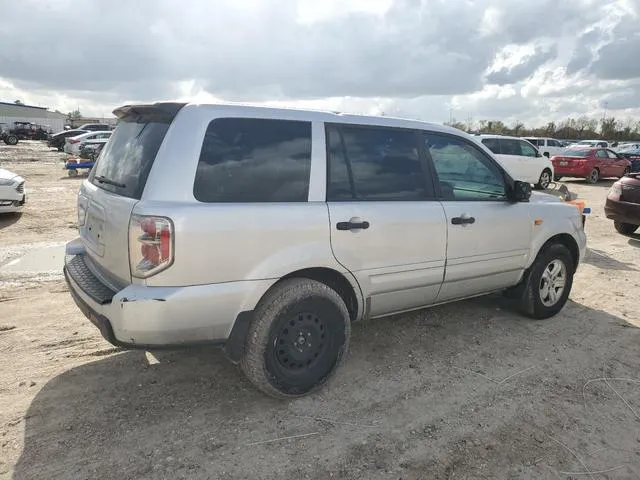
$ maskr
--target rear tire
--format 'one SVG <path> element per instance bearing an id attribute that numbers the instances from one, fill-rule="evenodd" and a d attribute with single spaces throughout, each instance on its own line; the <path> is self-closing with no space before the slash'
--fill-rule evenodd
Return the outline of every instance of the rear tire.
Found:
<path id="1" fill-rule="evenodd" d="M 521 296 L 518 300 L 519 310 L 525 315 L 534 319 L 545 319 L 556 315 L 565 305 L 571 290 L 575 268 L 570 252 L 563 244 L 555 243 L 546 246 L 539 252 L 524 283 Z"/>
<path id="2" fill-rule="evenodd" d="M 78 175 L 78 171 L 74 169 L 69 169 L 68 172 L 68 176 L 71 177 L 77 177 Z"/>
<path id="3" fill-rule="evenodd" d="M 7 145 L 11 145 L 13 146 L 17 144 L 18 142 L 18 137 L 14 135 L 10 135 L 6 138 L 5 142 Z"/>
<path id="4" fill-rule="evenodd" d="M 630 172 L 631 174 L 631 169 L 630 167 L 626 167 L 623 172 L 622 176 L 618 178 L 621 178 L 629 174 Z"/>
<path id="5" fill-rule="evenodd" d="M 535 186 L 536 189 L 543 190 L 547 189 L 549 185 L 551 182 L 552 175 L 550 170 L 548 169 L 544 169 L 540 176 L 539 181 Z"/>
<path id="6" fill-rule="evenodd" d="M 279 398 L 297 398 L 308 394 L 320 388 L 333 374 L 346 357 L 351 331 L 350 317 L 344 301 L 335 291 L 324 284 L 310 279 L 298 278 L 283 281 L 266 294 L 256 308 L 245 342 L 244 352 L 240 360 L 240 367 L 253 385 L 268 395 Z"/>
<path id="7" fill-rule="evenodd" d="M 624 235 L 630 235 L 634 233 L 640 226 L 640 225 L 636 225 L 627 223 L 619 222 L 614 222 L 614 226 L 616 230 L 620 233 Z"/>
<path id="8" fill-rule="evenodd" d="M 590 184 L 596 184 L 600 179 L 600 173 L 598 169 L 594 168 L 586 179 L 586 182 Z"/>

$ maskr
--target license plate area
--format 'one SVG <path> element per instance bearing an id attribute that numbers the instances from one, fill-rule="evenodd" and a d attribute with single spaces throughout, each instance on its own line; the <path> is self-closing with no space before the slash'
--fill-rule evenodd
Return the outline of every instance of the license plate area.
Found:
<path id="1" fill-rule="evenodd" d="M 568 162 L 566 161 L 560 161 L 559 164 L 561 166 L 567 166 L 568 164 Z"/>

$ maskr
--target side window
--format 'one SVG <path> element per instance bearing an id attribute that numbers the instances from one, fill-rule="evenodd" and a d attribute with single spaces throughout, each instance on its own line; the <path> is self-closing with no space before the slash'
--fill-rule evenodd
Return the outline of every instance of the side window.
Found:
<path id="1" fill-rule="evenodd" d="M 486 138 L 481 140 L 482 143 L 491 151 L 495 154 L 499 154 L 500 152 L 500 146 L 497 138 Z"/>
<path id="2" fill-rule="evenodd" d="M 601 158 L 608 158 L 607 152 L 605 150 L 599 149 L 596 153 L 596 157 Z"/>
<path id="3" fill-rule="evenodd" d="M 607 152 L 609 158 L 612 159 L 618 159 L 618 157 L 613 151 L 607 150 L 606 149 L 606 154 Z"/>
<path id="4" fill-rule="evenodd" d="M 420 159 L 417 136 L 414 131 L 410 130 L 342 125 L 338 127 L 328 125 L 329 157 L 329 183 L 327 191 L 327 200 L 332 201 L 355 199 L 365 201 L 402 201 L 423 200 L 427 197 L 425 173 Z"/>
<path id="5" fill-rule="evenodd" d="M 434 164 L 443 197 L 450 200 L 485 200 L 504 199 L 506 195 L 506 190 L 502 171 L 489 158 L 471 144 L 458 137 L 433 133 L 426 135 L 426 146 Z"/>
<path id="6" fill-rule="evenodd" d="M 194 197 L 201 202 L 234 202 L 238 203 L 281 202 L 306 202 L 308 197 L 311 155 L 311 122 L 240 118 L 222 118 L 213 120 L 208 126 L 203 143 L 194 183 Z"/>
<path id="7" fill-rule="evenodd" d="M 537 152 L 535 148 L 527 142 L 525 141 L 520 141 L 520 149 L 523 156 L 532 157 L 537 157 Z"/>
<path id="8" fill-rule="evenodd" d="M 560 147 L 562 146 L 559 141 L 552 139 L 548 141 L 549 145 L 549 146 L 556 147 Z"/>
<path id="9" fill-rule="evenodd" d="M 500 139 L 499 142 L 500 142 L 501 152 L 503 154 L 521 156 L 522 154 L 520 146 L 520 141 L 515 139 Z"/>

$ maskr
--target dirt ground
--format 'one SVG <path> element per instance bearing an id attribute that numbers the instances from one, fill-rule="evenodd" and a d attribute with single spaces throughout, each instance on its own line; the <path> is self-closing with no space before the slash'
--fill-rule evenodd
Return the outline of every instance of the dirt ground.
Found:
<path id="1" fill-rule="evenodd" d="M 289 402 L 275 401 L 256 391 L 218 349 L 208 348 L 166 352 L 119 351 L 109 345 L 75 307 L 59 274 L 17 278 L 0 276 L 0 479 L 339 479 L 535 479 L 557 478 L 640 479 L 640 236 L 628 237 L 617 234 L 602 212 L 610 180 L 591 186 L 577 180 L 567 184 L 591 205 L 594 214 L 587 221 L 589 254 L 577 273 L 570 301 L 561 313 L 548 321 L 532 321 L 518 316 L 499 295 L 354 325 L 350 356 L 333 381 L 317 395 Z M 0 266 L 39 245 L 60 245 L 76 236 L 75 195 L 82 179 L 69 179 L 61 168 L 62 153 L 48 152 L 42 143 L 21 142 L 17 147 L 0 146 L 0 165 L 27 178 L 28 205 L 22 216 L 0 219 Z"/>

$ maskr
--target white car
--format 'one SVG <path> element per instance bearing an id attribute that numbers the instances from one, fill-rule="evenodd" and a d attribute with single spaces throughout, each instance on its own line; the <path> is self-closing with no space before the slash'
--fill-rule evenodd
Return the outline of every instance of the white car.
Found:
<path id="1" fill-rule="evenodd" d="M 527 141 L 536 147 L 540 153 L 549 158 L 562 153 L 566 148 L 561 142 L 557 140 L 552 138 L 542 137 L 523 137 L 523 139 Z"/>
<path id="2" fill-rule="evenodd" d="M 114 110 L 120 121 L 78 194 L 79 238 L 67 245 L 64 272 L 72 299 L 109 342 L 128 348 L 148 349 L 208 343 L 221 345 L 256 387 L 276 397 L 293 398 L 315 391 L 329 379 L 347 355 L 352 323 L 499 291 L 508 291 L 523 314 L 540 320 L 558 314 L 569 297 L 574 273 L 585 253 L 586 238 L 580 209 L 546 193 L 533 192 L 530 184 L 515 180 L 476 138 L 449 127 L 410 120 L 238 105 L 158 103 L 150 105 L 129 105 Z"/>
<path id="3" fill-rule="evenodd" d="M 109 139 L 112 133 L 111 131 L 97 131 L 95 132 L 89 132 L 85 133 L 72 137 L 67 138 L 65 142 L 64 150 L 65 152 L 76 156 L 80 154 L 80 145 L 84 142 L 89 140 L 104 139 Z"/>
<path id="4" fill-rule="evenodd" d="M 553 177 L 553 165 L 549 157 L 543 155 L 529 142 L 520 138 L 500 135 L 486 135 L 484 134 L 479 136 L 482 143 L 492 152 L 503 166 L 515 179 L 527 182 L 539 189 L 546 189 L 552 181 Z"/>
<path id="5" fill-rule="evenodd" d="M 609 146 L 608 141 L 598 140 L 583 140 L 572 144 L 568 147 L 573 148 L 583 148 L 587 147 L 592 148 L 608 148 Z"/>
<path id="6" fill-rule="evenodd" d="M 20 176 L 5 169 L 0 169 L 0 213 L 18 212 L 21 211 L 24 206 L 26 201 L 25 186 L 25 180 Z"/>

